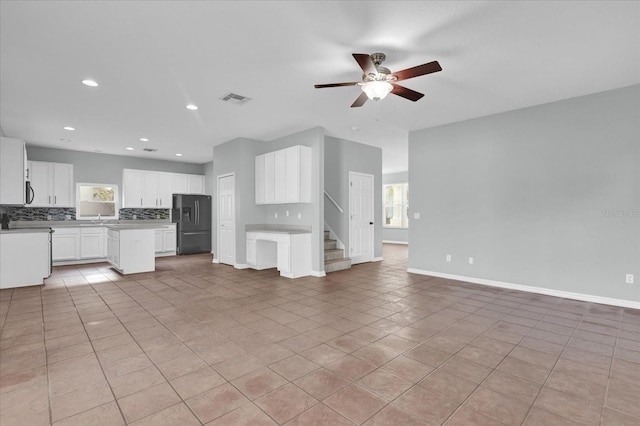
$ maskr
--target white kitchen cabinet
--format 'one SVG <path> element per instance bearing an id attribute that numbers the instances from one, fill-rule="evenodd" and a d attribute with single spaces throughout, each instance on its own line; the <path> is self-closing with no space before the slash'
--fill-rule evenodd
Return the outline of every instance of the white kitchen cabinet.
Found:
<path id="1" fill-rule="evenodd" d="M 193 194 L 205 194 L 205 180 L 203 175 L 194 175 L 190 174 L 187 175 L 188 181 L 188 192 L 186 193 Z"/>
<path id="2" fill-rule="evenodd" d="M 76 260 L 80 258 L 80 228 L 74 228 L 63 227 L 59 228 L 53 228 L 52 245 L 52 259 L 54 262 L 59 261 Z"/>
<path id="3" fill-rule="evenodd" d="M 28 164 L 30 184 L 34 192 L 33 202 L 28 206 L 33 207 L 75 207 L 73 171 L 73 164 L 30 161 Z"/>
<path id="4" fill-rule="evenodd" d="M 120 228 L 114 226 L 108 228 L 108 237 L 109 241 L 107 258 L 110 264 L 117 270 L 123 274 L 150 272 L 155 270 L 154 241 L 155 229 L 151 228 Z"/>
<path id="5" fill-rule="evenodd" d="M 177 236 L 176 231 L 176 224 L 171 224 L 164 227 L 155 230 L 155 257 L 164 256 L 176 255 Z"/>
<path id="6" fill-rule="evenodd" d="M 200 175 L 181 174 L 129 169 L 123 169 L 123 207 L 128 208 L 172 208 L 172 194 L 178 193 L 187 194 L 204 194 L 204 176 Z"/>
<path id="7" fill-rule="evenodd" d="M 248 266 L 254 269 L 266 269 L 276 267 L 282 276 L 290 278 L 296 278 L 309 275 L 311 274 L 311 233 L 289 233 L 277 232 L 255 231 L 257 232 L 246 232 L 246 261 Z"/>
<path id="8" fill-rule="evenodd" d="M 26 176 L 27 162 L 25 142 L 18 139 L 1 137 L 0 140 L 0 205 L 19 205 L 21 206 L 25 204 Z"/>
<path id="9" fill-rule="evenodd" d="M 144 207 L 144 183 L 144 171 L 125 169 L 123 171 L 123 178 L 122 199 L 124 208 L 140 208 Z"/>
<path id="10" fill-rule="evenodd" d="M 171 194 L 184 194 L 188 193 L 188 176 L 185 174 L 181 174 L 175 173 L 171 175 Z"/>
<path id="11" fill-rule="evenodd" d="M 43 284 L 43 279 L 50 275 L 50 232 L 46 230 L 3 230 L 0 234 L 0 278 L 0 288 L 11 288 Z"/>
<path id="12" fill-rule="evenodd" d="M 264 154 L 256 157 L 255 178 L 256 204 L 311 203 L 311 148 L 299 145 L 284 149 Z"/>
<path id="13" fill-rule="evenodd" d="M 105 258 L 104 243 L 104 228 L 100 227 L 85 227 L 79 228 L 80 234 L 80 259 Z"/>

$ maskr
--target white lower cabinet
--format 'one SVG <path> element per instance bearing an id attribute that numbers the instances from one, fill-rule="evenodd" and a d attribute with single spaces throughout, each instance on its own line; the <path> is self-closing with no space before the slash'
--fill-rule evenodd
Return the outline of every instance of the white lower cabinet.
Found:
<path id="1" fill-rule="evenodd" d="M 20 287 L 34 285 L 42 285 L 44 279 L 50 275 L 50 255 L 49 250 L 50 246 L 49 239 L 50 235 L 48 231 L 34 232 L 7 231 L 0 233 L 0 289 Z"/>
<path id="2" fill-rule="evenodd" d="M 52 243 L 52 258 L 53 262 L 60 261 L 76 260 L 80 258 L 80 228 L 63 227 L 61 228 L 53 228 Z"/>
<path id="3" fill-rule="evenodd" d="M 171 224 L 161 228 L 155 230 L 155 256 L 167 256 L 176 254 L 177 240 L 176 228 L 176 224 Z"/>
<path id="4" fill-rule="evenodd" d="M 149 228 L 140 229 L 131 228 L 115 230 L 108 228 L 109 250 L 107 257 L 110 264 L 117 270 L 123 274 L 129 274 L 155 271 L 154 240 L 155 229 Z"/>
<path id="5" fill-rule="evenodd" d="M 93 261 L 101 261 L 108 260 L 108 254 L 110 247 L 110 241 L 106 226 L 80 226 L 76 227 L 63 227 L 53 228 L 54 232 L 52 238 L 52 261 L 59 265 L 63 264 L 86 263 Z M 168 256 L 176 254 L 176 224 L 159 225 L 154 231 L 155 237 L 154 243 L 155 247 L 154 252 L 156 256 Z"/>
<path id="6" fill-rule="evenodd" d="M 266 269 L 276 267 L 282 276 L 290 278 L 296 278 L 309 275 L 311 274 L 311 233 L 305 233 L 254 232 L 253 232 L 246 232 L 246 259 L 248 266 L 254 269 Z"/>
<path id="7" fill-rule="evenodd" d="M 104 258 L 106 255 L 104 248 L 105 248 L 104 240 L 105 236 L 105 229 L 102 227 L 90 227 L 88 228 L 80 228 L 80 259 Z"/>

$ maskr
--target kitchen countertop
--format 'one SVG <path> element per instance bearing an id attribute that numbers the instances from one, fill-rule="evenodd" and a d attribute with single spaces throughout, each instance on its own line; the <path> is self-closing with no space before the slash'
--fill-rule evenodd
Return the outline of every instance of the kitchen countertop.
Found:
<path id="1" fill-rule="evenodd" d="M 21 228 L 0 229 L 0 233 L 3 234 L 8 234 L 29 233 L 34 233 L 47 232 L 47 233 L 51 232 L 51 228 L 49 227 L 33 227 L 31 228 Z"/>
<path id="2" fill-rule="evenodd" d="M 153 225 L 157 227 L 159 225 L 168 225 L 172 223 L 167 219 L 155 219 L 151 220 L 104 220 L 100 221 L 84 220 L 54 221 L 10 221 L 10 228 L 17 228 L 22 229 L 26 228 L 49 227 L 59 228 L 66 227 L 94 227 L 114 225 L 136 225 L 140 224 L 145 225 Z"/>
<path id="3" fill-rule="evenodd" d="M 250 224 L 245 226 L 245 232 L 266 232 L 270 233 L 293 234 L 298 234 L 311 233 L 311 226 L 287 225 L 265 224 Z"/>
<path id="4" fill-rule="evenodd" d="M 127 230 L 134 230 L 153 229 L 157 229 L 162 226 L 171 224 L 152 224 L 139 223 L 135 224 L 105 224 L 106 228 L 112 230 L 120 231 Z"/>

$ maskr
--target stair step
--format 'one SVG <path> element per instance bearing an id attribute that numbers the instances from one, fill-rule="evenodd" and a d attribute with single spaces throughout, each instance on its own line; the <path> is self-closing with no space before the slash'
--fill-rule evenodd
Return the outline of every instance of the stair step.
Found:
<path id="1" fill-rule="evenodd" d="M 336 249 L 336 245 L 337 241 L 336 240 L 326 239 L 324 241 L 324 249 L 327 250 Z"/>
<path id="2" fill-rule="evenodd" d="M 325 262 L 329 260 L 342 259 L 344 256 L 344 251 L 345 250 L 336 248 L 337 249 L 325 249 L 324 252 L 324 258 Z"/>
<path id="3" fill-rule="evenodd" d="M 325 239 L 330 239 L 330 231 L 325 230 L 324 233 L 324 239 L 327 240 Z"/>
<path id="4" fill-rule="evenodd" d="M 329 273 L 352 268 L 351 267 L 351 258 L 343 258 L 327 261 L 325 261 L 325 273 Z"/>

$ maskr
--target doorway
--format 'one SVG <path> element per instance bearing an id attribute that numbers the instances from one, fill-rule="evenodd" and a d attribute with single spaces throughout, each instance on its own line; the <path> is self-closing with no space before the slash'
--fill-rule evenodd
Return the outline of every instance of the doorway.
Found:
<path id="1" fill-rule="evenodd" d="M 218 254 L 219 262 L 225 264 L 235 266 L 235 174 L 231 174 L 218 176 Z"/>
<path id="2" fill-rule="evenodd" d="M 355 172 L 349 172 L 349 255 L 353 264 L 373 261 L 374 257 L 374 176 L 370 174 L 359 173 Z"/>

